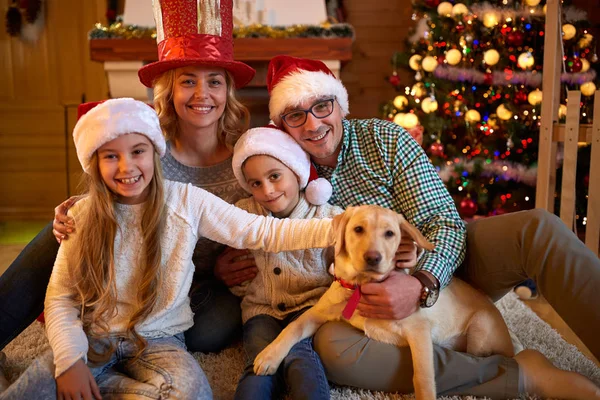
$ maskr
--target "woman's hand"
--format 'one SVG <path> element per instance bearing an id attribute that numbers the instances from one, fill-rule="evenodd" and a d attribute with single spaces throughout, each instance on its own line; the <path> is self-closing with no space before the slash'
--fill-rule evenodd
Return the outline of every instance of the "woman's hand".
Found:
<path id="1" fill-rule="evenodd" d="M 57 378 L 56 377 L 57 391 L 57 400 L 88 400 L 101 399 L 100 391 L 90 370 L 81 358 L 66 371 Z"/>
<path id="2" fill-rule="evenodd" d="M 417 263 L 417 246 L 416 244 L 409 235 L 403 232 L 401 241 L 397 251 L 394 259 L 396 268 L 403 269 L 407 269 L 414 268 Z"/>
<path id="3" fill-rule="evenodd" d="M 251 280 L 255 277 L 258 271 L 253 257 L 249 250 L 240 250 L 227 247 L 217 259 L 214 270 L 214 274 L 217 278 L 225 283 L 229 287 L 238 285 L 246 281 Z"/>
<path id="4" fill-rule="evenodd" d="M 75 228 L 73 219 L 67 216 L 68 210 L 78 201 L 85 196 L 73 196 L 68 199 L 55 208 L 55 217 L 53 221 L 53 233 L 55 237 L 59 244 L 64 240 L 68 239 L 68 234 L 74 232 Z"/>

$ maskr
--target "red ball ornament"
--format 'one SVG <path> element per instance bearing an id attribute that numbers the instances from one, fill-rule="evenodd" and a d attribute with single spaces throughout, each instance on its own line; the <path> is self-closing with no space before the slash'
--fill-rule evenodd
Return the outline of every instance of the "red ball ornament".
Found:
<path id="1" fill-rule="evenodd" d="M 455 28 L 457 32 L 461 33 L 465 29 L 465 25 L 461 23 L 460 23 L 458 24 L 457 24 L 456 28 Z"/>
<path id="2" fill-rule="evenodd" d="M 437 7 L 440 4 L 441 0 L 425 0 L 425 5 L 426 5 L 431 8 Z"/>
<path id="3" fill-rule="evenodd" d="M 516 105 L 520 105 L 526 103 L 528 100 L 528 96 L 525 92 L 521 91 L 520 91 L 516 93 L 515 94 L 514 98 L 514 102 Z"/>
<path id="4" fill-rule="evenodd" d="M 571 72 L 576 73 L 581 71 L 583 67 L 583 65 L 582 61 L 578 58 L 573 58 L 569 63 L 569 64 L 571 67 Z"/>
<path id="5" fill-rule="evenodd" d="M 514 47 L 518 47 L 523 45 L 525 37 L 524 33 L 520 31 L 511 31 L 507 36 L 506 40 L 509 45 Z"/>
<path id="6" fill-rule="evenodd" d="M 394 86 L 398 86 L 400 83 L 400 79 L 397 75 L 393 75 L 389 77 L 389 83 Z"/>
<path id="7" fill-rule="evenodd" d="M 484 84 L 488 85 L 492 85 L 493 83 L 493 77 L 492 73 L 485 73 L 484 78 Z"/>
<path id="8" fill-rule="evenodd" d="M 463 218 L 470 218 L 474 216 L 476 214 L 477 210 L 477 204 L 469 197 L 465 197 L 467 198 L 462 199 L 460 203 L 459 210 L 460 213 Z"/>
<path id="9" fill-rule="evenodd" d="M 438 141 L 430 145 L 429 151 L 432 156 L 439 157 L 443 156 L 444 152 L 444 147 L 442 143 Z"/>

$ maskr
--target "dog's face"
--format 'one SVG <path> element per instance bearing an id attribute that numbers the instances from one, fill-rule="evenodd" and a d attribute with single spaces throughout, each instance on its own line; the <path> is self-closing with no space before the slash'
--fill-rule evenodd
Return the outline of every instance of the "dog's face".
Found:
<path id="1" fill-rule="evenodd" d="M 335 271 L 337 276 L 349 281 L 361 284 L 366 282 L 383 280 L 395 267 L 394 257 L 400 243 L 403 233 L 408 233 L 421 247 L 431 250 L 434 246 L 426 240 L 420 232 L 400 215 L 391 210 L 382 207 L 370 205 L 355 207 L 350 207 L 343 213 L 334 218 L 333 224 L 336 235 L 335 254 Z"/>

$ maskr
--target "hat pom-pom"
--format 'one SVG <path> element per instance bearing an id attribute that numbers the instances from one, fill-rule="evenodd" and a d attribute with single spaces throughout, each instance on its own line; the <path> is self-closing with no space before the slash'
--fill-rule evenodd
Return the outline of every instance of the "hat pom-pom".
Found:
<path id="1" fill-rule="evenodd" d="M 305 190 L 305 196 L 308 202 L 315 205 L 323 205 L 328 201 L 332 194 L 332 187 L 329 181 L 324 178 L 319 178 L 309 182 Z"/>

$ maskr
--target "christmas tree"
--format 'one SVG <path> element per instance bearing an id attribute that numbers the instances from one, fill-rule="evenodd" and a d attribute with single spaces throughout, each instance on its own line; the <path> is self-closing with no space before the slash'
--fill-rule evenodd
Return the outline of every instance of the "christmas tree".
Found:
<path id="1" fill-rule="evenodd" d="M 423 146 L 455 200 L 460 213 L 465 218 L 481 215 L 492 215 L 535 207 L 536 162 L 542 95 L 541 90 L 545 19 L 545 1 L 535 0 L 448 1 L 432 0 L 413 0 L 415 28 L 407 40 L 407 52 L 395 54 L 392 58 L 393 72 L 388 81 L 398 90 L 398 95 L 382 107 L 382 116 L 406 128 Z M 590 123 L 595 86 L 596 41 L 590 32 L 586 15 L 564 1 L 562 11 L 564 62 L 559 118 L 565 118 L 567 89 L 582 90 L 581 123 Z M 397 72 L 402 66 L 414 71 L 414 80 L 408 87 L 400 81 Z M 578 212 L 586 209 L 578 206 Z"/>

